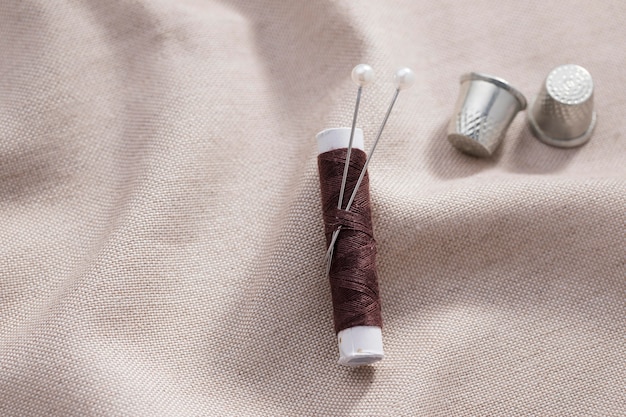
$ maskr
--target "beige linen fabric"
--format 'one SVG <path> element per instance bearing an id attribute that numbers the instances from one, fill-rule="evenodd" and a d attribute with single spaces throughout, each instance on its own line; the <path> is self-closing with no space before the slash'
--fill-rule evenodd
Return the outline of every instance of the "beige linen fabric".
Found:
<path id="1" fill-rule="evenodd" d="M 1 0 L 0 13 L 0 416 L 505 416 L 626 416 L 626 144 L 625 129 L 626 5 L 623 1 L 358 1 Z M 393 92 L 393 69 L 403 64 L 416 70 L 417 86 L 400 96 L 370 170 L 384 319 L 385 360 L 372 367 L 349 369 L 338 366 L 329 292 L 323 273 L 324 245 L 314 135 L 323 128 L 349 125 L 356 91 L 348 76 L 352 67 L 361 61 L 373 65 L 379 77 L 364 93 L 359 121 L 369 147 Z M 530 136 L 522 113 L 516 118 L 499 153 L 491 160 L 478 160 L 456 153 L 445 140 L 445 126 L 452 112 L 461 73 L 476 70 L 504 77 L 532 99 L 550 69 L 562 63 L 579 63 L 594 75 L 599 123 L 590 144 L 572 151 L 547 147 Z"/>

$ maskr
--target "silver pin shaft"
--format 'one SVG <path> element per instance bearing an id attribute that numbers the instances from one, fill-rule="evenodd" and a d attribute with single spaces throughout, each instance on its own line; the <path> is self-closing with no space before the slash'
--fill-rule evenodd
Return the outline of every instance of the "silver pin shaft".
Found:
<path id="1" fill-rule="evenodd" d="M 353 190 L 350 198 L 344 210 L 349 211 L 364 177 L 367 171 L 368 166 L 375 151 L 391 112 L 399 95 L 400 89 L 396 89 L 393 97 L 379 130 L 369 154 L 363 167 L 354 189 Z M 335 243 L 341 230 L 341 225 L 333 233 L 332 238 L 326 253 L 327 266 L 326 271 L 326 275 L 329 274 L 333 256 Z M 344 167 L 344 177 L 342 183 L 342 188 L 345 188 L 345 183 L 347 176 L 347 169 Z M 340 198 L 338 208 L 341 209 L 341 201 L 343 196 L 340 191 Z M 350 162 L 347 158 L 346 165 Z M 351 152 L 349 147 L 348 154 Z M 352 141 L 352 133 L 351 137 L 350 141 Z M 353 126 L 353 132 L 354 130 L 354 124 Z"/>

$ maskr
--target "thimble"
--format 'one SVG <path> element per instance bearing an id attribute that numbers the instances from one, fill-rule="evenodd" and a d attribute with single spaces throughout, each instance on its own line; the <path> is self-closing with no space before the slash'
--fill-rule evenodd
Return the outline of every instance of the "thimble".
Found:
<path id="1" fill-rule="evenodd" d="M 503 79 L 479 73 L 472 72 L 464 75 L 460 78 L 461 88 L 455 108 L 455 113 L 448 126 L 448 140 L 454 147 L 462 152 L 479 157 L 488 157 L 493 154 L 501 142 L 510 124 L 518 112 L 526 108 L 526 99 L 522 94 Z"/>
<path id="2" fill-rule="evenodd" d="M 572 64 L 568 64 L 557 67 L 550 72 L 543 85 L 528 114 L 528 121 L 535 136 L 543 142 L 549 145 L 566 148 L 580 146 L 587 142 L 590 138 L 596 123 L 596 117 L 593 101 L 593 82 L 590 73 L 583 67 Z"/>

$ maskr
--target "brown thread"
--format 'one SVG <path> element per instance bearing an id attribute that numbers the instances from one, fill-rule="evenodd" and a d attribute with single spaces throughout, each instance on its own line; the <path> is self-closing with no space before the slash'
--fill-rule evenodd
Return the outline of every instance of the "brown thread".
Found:
<path id="1" fill-rule="evenodd" d="M 318 156 L 318 166 L 321 186 L 322 206 L 324 218 L 326 241 L 328 246 L 333 233 L 341 224 L 342 229 L 337 239 L 329 275 L 333 304 L 335 329 L 336 333 L 347 328 L 358 326 L 375 326 L 382 327 L 381 306 L 376 268 L 376 244 L 373 237 L 368 174 L 366 173 L 349 211 L 336 209 L 348 149 L 344 148 L 323 153 Z M 358 149 L 352 149 L 344 199 L 342 207 L 346 206 L 366 160 L 366 154 Z"/>

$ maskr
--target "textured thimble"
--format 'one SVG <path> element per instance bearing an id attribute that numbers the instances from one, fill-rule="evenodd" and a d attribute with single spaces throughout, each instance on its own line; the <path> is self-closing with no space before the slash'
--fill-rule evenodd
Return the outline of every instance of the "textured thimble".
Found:
<path id="1" fill-rule="evenodd" d="M 583 67 L 572 64 L 566 64 L 552 70 L 547 77 L 528 115 L 529 123 L 535 136 L 543 142 L 549 145 L 566 148 L 580 146 L 587 142 L 590 138 L 596 123 L 596 117 L 593 100 L 593 82 L 590 73 Z"/>
<path id="2" fill-rule="evenodd" d="M 500 144 L 510 124 L 518 112 L 525 109 L 527 104 L 524 96 L 507 82 L 502 79 L 483 74 L 473 72 L 461 76 L 461 90 L 455 108 L 455 112 L 448 126 L 448 140 L 454 147 L 462 152 L 479 157 L 488 157 L 492 155 Z"/>

